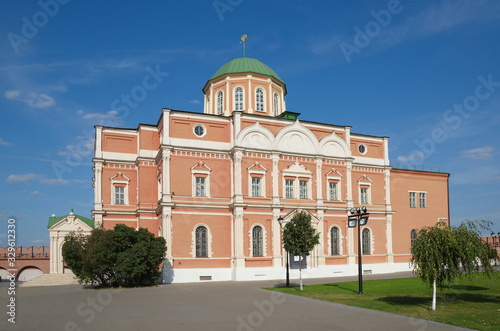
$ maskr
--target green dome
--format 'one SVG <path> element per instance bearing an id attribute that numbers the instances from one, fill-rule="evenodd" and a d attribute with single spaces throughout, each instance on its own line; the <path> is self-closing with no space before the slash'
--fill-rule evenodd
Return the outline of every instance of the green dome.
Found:
<path id="1" fill-rule="evenodd" d="M 281 79 L 272 69 L 263 63 L 256 59 L 250 58 L 236 58 L 227 63 L 220 67 L 217 71 L 209 80 L 205 86 L 203 90 L 205 91 L 210 83 L 220 77 L 221 77 L 233 74 L 237 74 L 252 73 L 267 76 L 277 81 L 282 84 L 286 91 L 285 83 Z"/>

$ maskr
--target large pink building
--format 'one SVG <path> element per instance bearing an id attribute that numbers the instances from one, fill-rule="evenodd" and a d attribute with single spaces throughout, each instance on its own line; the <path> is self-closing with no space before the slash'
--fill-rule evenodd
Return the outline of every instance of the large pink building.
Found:
<path id="1" fill-rule="evenodd" d="M 256 59 L 237 58 L 221 66 L 204 86 L 204 113 L 163 109 L 157 123 L 152 125 L 141 124 L 135 129 L 97 126 L 94 165 L 95 195 L 93 215 L 96 224 L 108 229 L 120 222 L 135 228 L 144 227 L 167 240 L 168 249 L 163 274 L 163 282 L 191 282 L 203 280 L 234 280 L 281 279 L 285 276 L 286 254 L 282 246 L 279 216 L 287 223 L 299 210 L 312 214 L 313 225 L 320 234 L 320 243 L 305 260 L 304 277 L 324 277 L 357 274 L 357 231 L 347 227 L 348 209 L 366 205 L 371 215 L 368 224 L 362 228 L 363 268 L 366 274 L 409 270 L 412 231 L 449 218 L 448 203 L 448 174 L 394 169 L 389 164 L 388 138 L 352 133 L 351 127 L 299 120 L 297 113 L 288 112 L 285 105 L 286 85 L 274 71 Z M 298 257 L 289 256 L 294 269 Z M 291 277 L 297 276 L 292 268 Z"/>

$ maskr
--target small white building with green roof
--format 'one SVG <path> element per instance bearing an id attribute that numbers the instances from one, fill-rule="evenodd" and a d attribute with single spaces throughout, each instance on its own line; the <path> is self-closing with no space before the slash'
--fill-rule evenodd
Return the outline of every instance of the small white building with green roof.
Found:
<path id="1" fill-rule="evenodd" d="M 50 240 L 50 273 L 67 273 L 70 269 L 65 269 L 62 254 L 62 246 L 66 236 L 72 232 L 75 232 L 84 235 L 89 235 L 95 225 L 94 220 L 90 218 L 83 217 L 74 213 L 73 209 L 71 209 L 70 214 L 63 216 L 57 216 L 54 214 L 49 218 L 48 225 Z"/>

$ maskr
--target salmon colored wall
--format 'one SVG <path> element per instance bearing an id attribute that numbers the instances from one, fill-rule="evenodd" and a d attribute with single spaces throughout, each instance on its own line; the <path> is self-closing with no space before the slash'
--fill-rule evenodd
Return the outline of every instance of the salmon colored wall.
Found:
<path id="1" fill-rule="evenodd" d="M 395 254 L 410 254 L 411 240 L 411 229 L 419 229 L 425 226 L 433 226 L 438 222 L 438 218 L 444 218 L 448 219 L 448 197 L 447 182 L 450 175 L 442 173 L 428 173 L 415 171 L 391 169 L 391 201 L 395 214 L 393 217 L 393 249 Z M 427 208 L 419 208 L 419 198 L 417 193 L 417 208 L 410 207 L 409 196 L 409 191 L 427 191 Z"/>
<path id="2" fill-rule="evenodd" d="M 102 151 L 108 152 L 131 153 L 137 153 L 137 136 L 128 134 L 121 134 L 114 132 L 113 133 L 107 132 L 102 132 Z"/>
<path id="3" fill-rule="evenodd" d="M 376 158 L 384 158 L 384 142 L 378 142 L 353 138 L 351 138 L 351 151 L 353 156 L 358 156 Z M 367 147 L 367 151 L 365 154 L 361 154 L 358 150 L 358 145 L 362 143 Z"/>
<path id="4" fill-rule="evenodd" d="M 139 131 L 140 135 L 139 134 L 140 144 L 140 149 L 153 150 L 158 150 L 160 143 L 160 137 L 158 132 L 156 131 L 152 131 L 144 129 L 140 129 Z"/>
<path id="5" fill-rule="evenodd" d="M 347 194 L 347 185 L 346 166 L 341 165 L 337 165 L 323 164 L 322 169 L 322 195 L 325 203 L 329 206 L 337 205 L 341 204 L 344 205 L 346 200 Z M 340 201 L 332 201 L 328 200 L 329 198 L 329 194 L 327 174 L 330 173 L 328 176 L 339 176 L 338 172 L 330 172 L 334 169 L 339 172 L 341 176 L 340 183 L 340 196 L 338 196 Z"/>
<path id="6" fill-rule="evenodd" d="M 172 263 L 174 268 L 178 269 L 183 268 L 231 268 L 231 259 L 216 259 L 216 260 L 205 258 L 189 259 L 175 258 Z"/>
<path id="7" fill-rule="evenodd" d="M 173 138 L 194 139 L 206 141 L 210 141 L 229 142 L 230 136 L 230 128 L 229 123 L 227 123 L 205 120 L 186 118 L 178 118 L 172 117 L 170 124 L 170 136 Z M 200 124 L 204 125 L 206 129 L 206 133 L 203 137 L 199 137 L 195 135 L 193 129 L 196 124 Z"/>
<path id="8" fill-rule="evenodd" d="M 374 205 L 381 204 L 385 204 L 385 174 L 378 172 L 367 172 L 360 170 L 356 170 L 352 169 L 352 189 L 354 204 L 360 204 L 360 186 L 358 180 L 365 174 L 372 182 L 370 187 L 371 195 L 371 204 Z M 362 179 L 361 182 L 367 181 L 366 179 Z"/>
<path id="9" fill-rule="evenodd" d="M 263 158 L 253 157 L 243 157 L 241 164 L 242 164 L 242 190 L 244 196 L 250 196 L 251 194 L 249 186 L 249 175 L 250 171 L 247 169 L 257 162 L 261 165 L 255 165 L 251 170 L 265 170 L 259 166 L 263 166 L 267 170 L 265 174 L 265 183 L 266 181 L 265 194 L 266 197 L 272 197 L 272 160 Z"/>
<path id="10" fill-rule="evenodd" d="M 245 261 L 245 267 L 272 267 L 272 258 L 246 258 Z"/>
<path id="11" fill-rule="evenodd" d="M 200 224 L 206 225 L 212 237 L 211 246 L 213 258 L 231 257 L 231 219 L 228 210 L 220 210 L 217 212 L 228 213 L 227 216 L 209 214 L 217 211 L 215 210 L 203 210 L 201 209 L 194 212 L 199 213 L 208 213 L 204 215 L 194 214 L 173 214 L 172 219 L 172 254 L 177 257 L 184 258 L 191 258 L 194 256 L 195 248 L 193 240 L 194 236 L 195 227 Z M 182 211 L 193 212 L 193 209 L 176 209 L 176 211 Z M 205 258 L 196 258 L 199 259 L 207 259 Z"/>
<path id="12" fill-rule="evenodd" d="M 137 205 L 137 170 L 132 166 L 112 167 L 105 165 L 102 171 L 102 199 L 104 204 L 112 204 L 111 194 L 112 186 L 112 182 L 110 178 L 119 173 L 121 173 L 125 176 L 130 179 L 128 186 L 129 198 L 129 205 Z"/>
<path id="13" fill-rule="evenodd" d="M 208 166 L 212 170 L 210 173 L 210 197 L 229 197 L 231 193 L 230 182 L 231 164 L 229 159 L 221 159 L 201 157 L 194 157 L 178 155 L 172 155 L 171 160 L 171 189 L 175 191 L 175 196 L 192 196 L 192 172 L 191 167 L 197 163 L 202 162 Z"/>
<path id="14" fill-rule="evenodd" d="M 140 208 L 151 208 L 155 209 L 159 198 L 158 187 L 157 172 L 157 166 L 153 163 L 145 164 L 141 163 L 138 170 L 139 184 L 139 200 Z"/>
<path id="15" fill-rule="evenodd" d="M 246 214 L 244 217 L 244 221 L 243 225 L 244 229 L 243 231 L 244 247 L 244 256 L 252 257 L 252 245 L 251 247 L 252 239 L 252 227 L 257 224 L 263 227 L 264 233 L 265 239 L 264 237 L 265 244 L 264 246 L 266 250 L 264 255 L 267 257 L 272 256 L 272 217 L 265 215 L 258 215 Z"/>
<path id="16" fill-rule="evenodd" d="M 340 231 L 340 252 L 342 256 L 348 255 L 347 238 L 347 214 L 345 214 L 345 218 L 342 214 L 341 217 L 332 217 L 333 215 L 326 214 L 324 217 L 323 227 L 324 239 L 323 247 L 325 248 L 323 253 L 327 256 L 331 256 L 330 237 L 330 229 L 334 226 L 338 227 Z M 341 256 L 339 255 L 335 255 L 334 257 Z"/>

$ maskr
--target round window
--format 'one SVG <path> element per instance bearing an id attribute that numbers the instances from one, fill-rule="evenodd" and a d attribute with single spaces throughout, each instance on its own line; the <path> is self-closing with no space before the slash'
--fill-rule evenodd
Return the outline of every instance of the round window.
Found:
<path id="1" fill-rule="evenodd" d="M 358 147 L 358 151 L 362 154 L 365 154 L 367 150 L 366 145 L 362 144 L 361 143 Z"/>
<path id="2" fill-rule="evenodd" d="M 200 124 L 196 124 L 194 127 L 194 132 L 196 136 L 201 137 L 205 135 L 205 130 L 204 126 Z"/>

